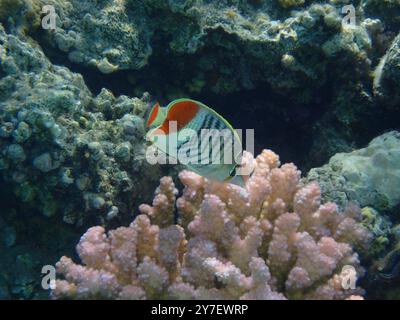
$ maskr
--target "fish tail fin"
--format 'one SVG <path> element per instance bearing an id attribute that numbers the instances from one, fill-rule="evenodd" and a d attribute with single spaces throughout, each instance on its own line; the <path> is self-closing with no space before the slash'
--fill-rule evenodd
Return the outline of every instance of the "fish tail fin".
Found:
<path id="1" fill-rule="evenodd" d="M 161 107 L 159 103 L 157 103 L 159 102 L 155 103 L 148 115 L 147 121 L 146 124 L 147 127 L 155 127 L 161 125 L 164 120 L 166 117 L 166 109 Z"/>

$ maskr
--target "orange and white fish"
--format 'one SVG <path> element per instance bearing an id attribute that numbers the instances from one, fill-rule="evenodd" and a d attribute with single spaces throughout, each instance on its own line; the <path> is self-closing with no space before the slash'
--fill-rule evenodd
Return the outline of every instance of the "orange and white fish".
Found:
<path id="1" fill-rule="evenodd" d="M 202 103 L 191 99 L 179 99 L 171 102 L 167 107 L 163 108 L 157 103 L 151 111 L 146 125 L 150 129 L 146 135 L 146 139 L 151 142 L 161 151 L 171 157 L 175 158 L 189 169 L 207 178 L 214 180 L 232 183 L 244 187 L 244 177 L 238 174 L 238 170 L 241 165 L 242 154 L 243 150 L 241 140 L 238 134 L 229 123 L 229 122 L 215 111 Z"/>

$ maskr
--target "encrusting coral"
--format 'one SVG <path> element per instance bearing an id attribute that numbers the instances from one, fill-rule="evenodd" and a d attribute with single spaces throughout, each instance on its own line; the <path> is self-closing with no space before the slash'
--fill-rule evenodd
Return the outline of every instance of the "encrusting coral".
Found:
<path id="1" fill-rule="evenodd" d="M 366 248 L 372 236 L 359 222 L 361 217 L 359 208 L 351 205 L 342 213 L 334 203 L 321 204 L 320 190 L 316 182 L 304 186 L 300 181 L 301 174 L 293 164 L 280 165 L 279 157 L 271 151 L 265 150 L 255 159 L 246 154 L 246 164 L 254 164 L 254 173 L 248 180 L 244 189 L 230 184 L 210 181 L 192 172 L 182 171 L 179 176 L 184 188 L 182 196 L 176 200 L 177 191 L 171 177 L 162 178 L 152 206 L 141 205 L 140 213 L 129 227 L 121 227 L 107 233 L 103 227 L 92 227 L 82 237 L 76 249 L 84 265 L 75 264 L 70 258 L 62 257 L 57 264 L 57 271 L 65 278 L 56 280 L 56 287 L 51 293 L 53 298 L 102 299 L 352 299 L 361 297 L 363 290 L 358 287 L 349 288 L 343 285 L 347 278 L 345 266 L 351 266 L 360 278 L 363 274 L 358 255 L 352 248 Z M 178 223 L 174 224 L 175 215 L 174 208 L 176 202 Z"/>
<path id="2" fill-rule="evenodd" d="M 65 67 L 52 65 L 36 42 L 30 39 L 9 34 L 0 23 L 0 175 L 2 180 L 24 206 L 24 211 L 28 212 L 37 211 L 47 217 L 59 216 L 65 223 L 82 225 L 93 212 L 96 219 L 114 220 L 131 211 L 129 207 L 134 201 L 133 196 L 140 193 L 135 190 L 138 185 L 144 196 L 143 187 L 152 190 L 157 185 L 158 166 L 150 166 L 145 160 L 143 137 L 145 131 L 143 115 L 147 107 L 146 99 L 132 98 L 125 96 L 115 97 L 111 91 L 104 89 L 96 96 L 92 95 L 80 74 L 73 73 Z"/>
<path id="3" fill-rule="evenodd" d="M 369 206 L 379 211 L 395 211 L 400 202 L 400 196 L 397 191 L 400 186 L 400 169 L 399 165 L 400 161 L 400 133 L 397 131 L 390 131 L 374 139 L 364 148 L 353 151 L 349 153 L 339 153 L 333 156 L 326 165 L 310 170 L 307 176 L 307 181 L 318 181 L 323 191 L 323 200 L 328 200 L 333 201 L 342 206 L 351 201 L 357 201 L 361 207 Z"/>

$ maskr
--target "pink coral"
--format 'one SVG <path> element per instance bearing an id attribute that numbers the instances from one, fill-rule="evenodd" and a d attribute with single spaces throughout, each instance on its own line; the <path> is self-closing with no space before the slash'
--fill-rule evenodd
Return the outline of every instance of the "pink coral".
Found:
<path id="1" fill-rule="evenodd" d="M 129 227 L 121 227 L 106 234 L 103 228 L 95 227 L 88 230 L 76 248 L 84 266 L 74 264 L 69 258 L 63 257 L 57 265 L 58 271 L 65 279 L 56 281 L 56 288 L 51 292 L 54 298 L 67 298 L 172 299 L 358 299 L 363 292 L 359 287 L 345 288 L 342 284 L 346 276 L 342 267 L 351 266 L 358 277 L 364 275 L 355 249 L 367 246 L 371 236 L 359 223 L 360 211 L 353 205 L 342 213 L 334 203 L 321 204 L 321 191 L 316 183 L 302 185 L 299 172 L 293 164 L 280 165 L 279 157 L 271 151 L 265 150 L 255 159 L 246 154 L 244 159 L 254 166 L 254 173 L 248 178 L 245 188 L 208 180 L 190 171 L 181 171 L 179 178 L 185 187 L 181 197 L 176 200 L 177 191 L 171 177 L 162 178 L 152 206 L 144 205 L 140 206 L 141 213 Z M 174 224 L 175 212 L 175 203 L 178 210 L 178 224 Z"/>

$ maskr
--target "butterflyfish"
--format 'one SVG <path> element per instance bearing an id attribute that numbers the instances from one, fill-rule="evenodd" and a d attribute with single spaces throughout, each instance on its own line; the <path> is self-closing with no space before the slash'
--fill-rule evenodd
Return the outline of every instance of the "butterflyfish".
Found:
<path id="1" fill-rule="evenodd" d="M 245 181 L 240 172 L 243 150 L 241 140 L 238 134 L 233 128 L 230 123 L 214 110 L 198 101 L 187 99 L 179 99 L 173 101 L 163 108 L 157 102 L 153 107 L 146 123 L 149 130 L 145 138 L 157 147 L 156 148 L 170 157 L 174 158 L 189 169 L 209 179 L 235 184 L 243 187 Z"/>

